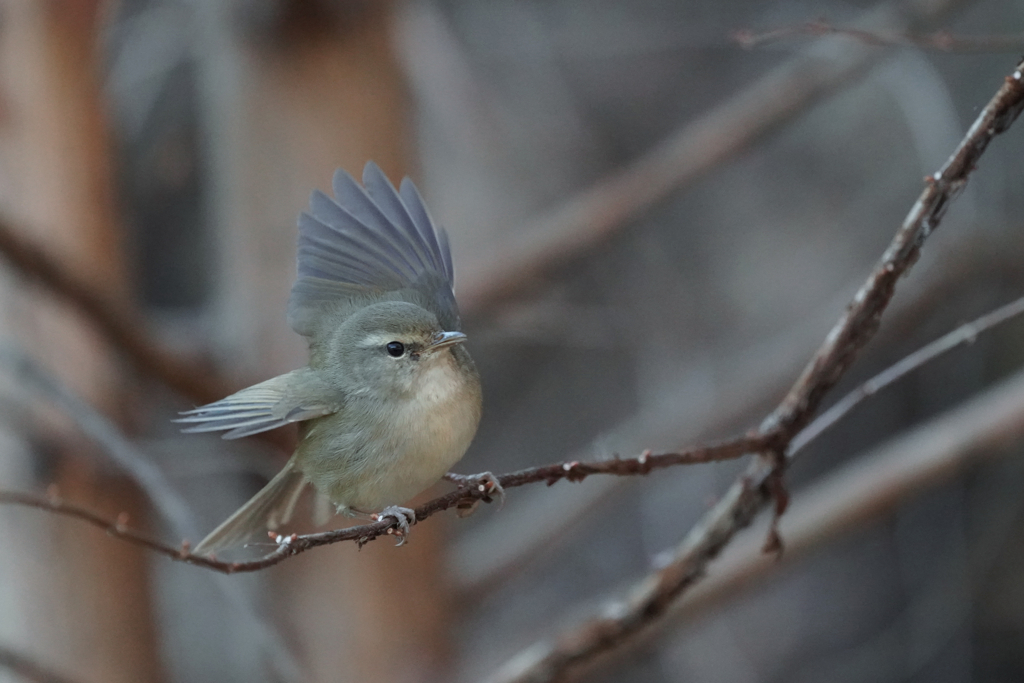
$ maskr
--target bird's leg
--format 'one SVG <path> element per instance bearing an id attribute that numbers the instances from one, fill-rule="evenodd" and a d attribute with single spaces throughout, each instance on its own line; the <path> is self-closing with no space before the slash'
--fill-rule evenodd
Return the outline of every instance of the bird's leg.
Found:
<path id="1" fill-rule="evenodd" d="M 460 489 L 473 489 L 483 494 L 481 498 L 477 498 L 464 504 L 460 503 L 458 507 L 458 514 L 464 517 L 472 514 L 481 499 L 489 503 L 496 497 L 500 508 L 504 506 L 505 492 L 499 481 L 490 471 L 472 475 L 463 475 L 450 472 L 445 474 L 442 478 L 455 484 Z"/>
<path id="2" fill-rule="evenodd" d="M 377 520 L 382 520 L 386 518 L 391 518 L 395 520 L 397 528 L 395 533 L 398 538 L 397 546 L 404 545 L 410 531 L 410 526 L 417 521 L 415 510 L 409 508 L 393 505 L 385 508 L 378 513 L 371 514 L 371 517 Z"/>

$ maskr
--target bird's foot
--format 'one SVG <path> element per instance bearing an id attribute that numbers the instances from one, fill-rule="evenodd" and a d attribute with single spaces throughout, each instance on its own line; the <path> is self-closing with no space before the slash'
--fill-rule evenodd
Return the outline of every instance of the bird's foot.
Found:
<path id="1" fill-rule="evenodd" d="M 390 518 L 395 520 L 395 527 L 389 528 L 388 533 L 393 533 L 398 539 L 397 546 L 404 545 L 408 537 L 411 525 L 417 523 L 416 512 L 412 509 L 393 505 L 385 508 L 378 513 L 371 515 L 374 519 L 379 520 Z"/>
<path id="2" fill-rule="evenodd" d="M 475 511 L 481 500 L 491 503 L 496 497 L 499 509 L 504 506 L 505 496 L 504 489 L 496 477 L 490 471 L 472 475 L 463 475 L 449 472 L 444 475 L 444 479 L 456 484 L 459 489 L 472 489 L 483 495 L 477 498 L 467 499 L 458 504 L 456 512 L 461 517 L 467 517 Z"/>

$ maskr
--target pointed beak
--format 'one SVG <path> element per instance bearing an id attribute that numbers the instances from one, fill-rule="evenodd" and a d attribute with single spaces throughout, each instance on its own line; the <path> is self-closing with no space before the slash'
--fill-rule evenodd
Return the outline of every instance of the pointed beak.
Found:
<path id="1" fill-rule="evenodd" d="M 435 350 L 446 347 L 465 342 L 467 338 L 465 334 L 455 331 L 449 332 L 440 332 L 435 335 L 432 340 L 428 350 Z"/>

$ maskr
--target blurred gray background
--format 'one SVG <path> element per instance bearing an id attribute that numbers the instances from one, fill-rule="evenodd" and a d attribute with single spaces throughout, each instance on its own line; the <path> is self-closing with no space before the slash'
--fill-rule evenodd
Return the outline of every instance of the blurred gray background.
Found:
<path id="1" fill-rule="evenodd" d="M 484 381 L 486 416 L 459 472 L 504 471 L 562 460 L 628 455 L 722 438 L 756 425 L 782 396 L 874 264 L 921 190 L 923 178 L 942 164 L 1024 50 L 1024 6 L 1007 0 L 888 2 L 427 1 L 141 0 L 135 2 L 13 3 L 0 11 L 0 210 L 47 250 L 133 311 L 144 331 L 236 388 L 301 365 L 306 351 L 283 317 L 294 270 L 295 220 L 313 188 L 327 189 L 335 166 L 358 174 L 367 159 L 376 159 L 395 182 L 410 174 L 451 237 L 466 330 Z M 407 548 L 384 542 L 317 549 L 260 574 L 225 578 L 141 552 L 39 511 L 0 509 L 9 549 L 0 560 L 0 643 L 80 681 L 475 681 L 646 574 L 729 485 L 742 462 L 659 470 L 646 477 L 520 488 L 466 520 L 440 514 L 415 528 Z M 1024 674 L 1024 447 L 1012 442 L 973 466 L 956 468 L 783 559 L 695 609 L 682 609 L 637 643 L 585 672 L 584 680 L 628 682 L 915 681 L 1016 681 Z M 5 342 L 28 350 L 47 371 L 111 418 L 184 500 L 201 536 L 273 475 L 287 454 L 272 445 L 179 435 L 169 419 L 194 403 L 135 371 L 75 311 L 0 267 L 0 308 Z M 834 392 L 835 398 L 942 333 L 1024 293 L 1020 127 L 997 139 L 899 291 L 877 337 Z M 984 335 L 873 398 L 811 446 L 788 474 L 795 502 L 820 490 L 849 464 L 965 402 L 1024 365 L 1024 322 Z M 144 494 L 14 372 L 0 384 L 0 487 L 41 491 L 56 481 L 64 498 L 92 504 L 175 543 L 180 534 L 149 507 Z M 795 31 L 746 49 L 733 37 L 812 23 L 874 31 L 881 43 Z M 908 44 L 938 30 L 953 37 L 949 51 Z"/>

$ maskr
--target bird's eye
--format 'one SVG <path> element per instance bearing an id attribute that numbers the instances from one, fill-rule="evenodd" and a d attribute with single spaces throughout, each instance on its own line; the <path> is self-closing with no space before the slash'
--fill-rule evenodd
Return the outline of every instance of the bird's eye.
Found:
<path id="1" fill-rule="evenodd" d="M 386 346 L 386 350 L 389 355 L 396 358 L 401 357 L 405 352 L 405 346 L 401 342 L 395 341 L 391 341 Z"/>

